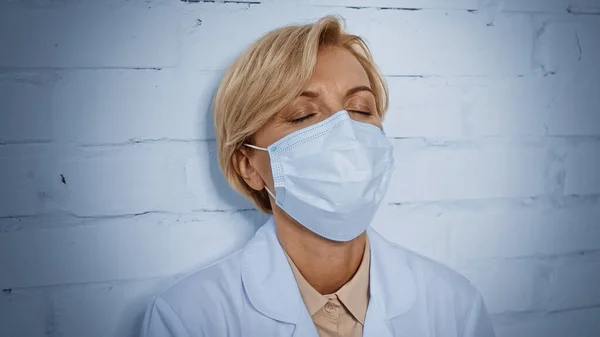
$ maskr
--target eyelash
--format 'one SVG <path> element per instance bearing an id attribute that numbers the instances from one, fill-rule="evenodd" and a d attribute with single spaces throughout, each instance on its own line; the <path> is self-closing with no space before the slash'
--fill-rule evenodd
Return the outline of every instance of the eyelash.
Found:
<path id="1" fill-rule="evenodd" d="M 309 119 L 315 115 L 317 114 L 313 113 L 296 119 L 291 120 L 290 122 L 294 124 L 300 123 L 304 121 Z M 367 116 L 371 116 L 372 114 L 371 112 L 356 110 L 347 110 L 347 111 L 356 113 Z"/>
<path id="2" fill-rule="evenodd" d="M 302 122 L 316 115 L 317 114 L 313 113 L 296 119 L 291 120 L 291 123 L 295 124 L 298 123 Z"/>
<path id="3" fill-rule="evenodd" d="M 353 110 L 348 110 L 346 111 L 358 113 L 362 115 L 369 116 L 373 115 L 372 114 L 372 113 L 367 111 Z"/>

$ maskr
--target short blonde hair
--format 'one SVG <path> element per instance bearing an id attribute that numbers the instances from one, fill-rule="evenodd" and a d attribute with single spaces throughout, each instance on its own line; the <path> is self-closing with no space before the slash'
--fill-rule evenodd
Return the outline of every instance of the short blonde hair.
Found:
<path id="1" fill-rule="evenodd" d="M 358 36 L 346 33 L 342 19 L 334 16 L 326 16 L 311 24 L 286 26 L 274 30 L 261 37 L 236 59 L 226 72 L 215 95 L 213 103 L 218 159 L 221 170 L 231 186 L 236 190 L 253 201 L 259 209 L 267 213 L 273 213 L 266 190 L 258 191 L 251 188 L 235 170 L 234 155 L 245 142 L 250 143 L 255 132 L 263 126 L 281 109 L 300 94 L 310 80 L 317 61 L 317 54 L 322 46 L 339 46 L 347 49 L 357 58 L 367 73 L 375 97 L 377 112 L 383 118 L 388 106 L 388 90 L 384 78 L 375 64 L 366 42 Z"/>

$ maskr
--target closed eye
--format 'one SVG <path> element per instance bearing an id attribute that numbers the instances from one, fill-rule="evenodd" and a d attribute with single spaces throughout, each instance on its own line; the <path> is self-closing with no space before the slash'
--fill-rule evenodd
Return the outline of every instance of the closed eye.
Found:
<path id="1" fill-rule="evenodd" d="M 306 120 L 307 120 L 317 114 L 315 113 L 314 113 L 295 119 L 294 119 L 289 122 L 296 124 L 296 123 L 300 123 Z"/>
<path id="2" fill-rule="evenodd" d="M 368 116 L 371 116 L 372 114 L 371 112 L 356 110 L 347 110 L 347 111 L 360 114 Z"/>

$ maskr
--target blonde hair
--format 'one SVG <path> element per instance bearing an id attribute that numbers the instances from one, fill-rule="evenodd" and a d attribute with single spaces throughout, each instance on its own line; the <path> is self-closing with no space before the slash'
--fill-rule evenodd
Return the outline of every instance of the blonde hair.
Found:
<path id="1" fill-rule="evenodd" d="M 358 36 L 345 33 L 342 19 L 334 16 L 326 16 L 311 24 L 286 26 L 274 30 L 261 37 L 236 59 L 226 72 L 215 95 L 213 103 L 218 159 L 221 170 L 231 186 L 236 190 L 253 201 L 259 209 L 267 213 L 272 213 L 269 197 L 265 190 L 257 191 L 248 186 L 235 170 L 234 155 L 244 143 L 250 142 L 253 135 L 287 104 L 299 95 L 310 80 L 317 61 L 317 54 L 320 48 L 326 46 L 339 46 L 347 49 L 357 58 L 367 73 L 375 97 L 377 112 L 383 118 L 388 106 L 388 90 L 384 78 L 375 64 L 366 42 Z"/>

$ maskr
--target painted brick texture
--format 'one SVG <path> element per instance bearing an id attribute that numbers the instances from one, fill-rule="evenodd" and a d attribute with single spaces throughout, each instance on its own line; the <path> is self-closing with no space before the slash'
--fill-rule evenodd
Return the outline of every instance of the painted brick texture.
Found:
<path id="1" fill-rule="evenodd" d="M 173 1 L 159 0 L 61 1 L 11 0 L 0 3 L 0 336 L 99 337 L 136 336 L 147 301 L 170 282 L 194 269 L 214 262 L 242 247 L 266 218 L 228 187 L 216 163 L 215 139 L 210 103 L 224 69 L 253 40 L 273 28 L 293 22 L 309 22 L 329 13 L 345 17 L 349 31 L 365 37 L 390 86 L 390 108 L 383 126 L 394 144 L 397 166 L 390 189 L 373 224 L 388 239 L 455 268 L 476 284 L 483 294 L 499 337 L 600 337 L 600 21 L 599 0 L 343 0 Z"/>

